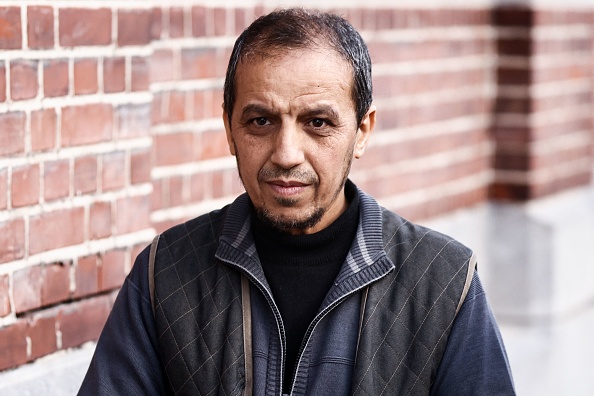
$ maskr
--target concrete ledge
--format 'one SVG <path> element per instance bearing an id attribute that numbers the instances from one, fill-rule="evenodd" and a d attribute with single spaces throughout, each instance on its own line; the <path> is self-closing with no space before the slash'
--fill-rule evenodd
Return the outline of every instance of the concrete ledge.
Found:
<path id="1" fill-rule="evenodd" d="M 95 343 L 87 343 L 80 348 L 62 351 L 41 358 L 32 363 L 20 367 L 16 369 L 0 372 L 0 395 L 7 396 L 65 396 L 76 395 L 88 368 L 95 347 Z"/>
<path id="2" fill-rule="evenodd" d="M 591 284 L 594 277 L 594 258 L 591 253 L 591 247 L 594 242 L 594 185 L 523 204 L 505 203 L 491 203 L 426 222 L 427 226 L 450 235 L 471 247 L 477 252 L 479 261 L 479 272 L 492 306 L 501 323 L 525 325 L 553 321 L 582 312 L 594 304 L 594 289 Z"/>

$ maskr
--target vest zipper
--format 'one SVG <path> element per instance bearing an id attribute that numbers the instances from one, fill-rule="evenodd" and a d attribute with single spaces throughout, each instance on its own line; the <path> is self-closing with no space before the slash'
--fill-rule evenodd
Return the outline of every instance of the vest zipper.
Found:
<path id="1" fill-rule="evenodd" d="M 379 276 L 370 280 L 364 284 L 354 289 L 331 303 L 316 315 L 310 324 L 306 332 L 298 353 L 298 357 L 293 374 L 293 381 L 291 385 L 291 390 L 289 395 L 293 395 L 294 388 L 297 377 L 297 374 L 301 365 L 302 355 L 318 323 L 333 309 L 346 299 L 356 293 L 388 275 L 389 271 Z M 363 312 L 359 312 L 360 321 L 362 321 L 363 316 Z M 359 327 L 359 333 L 357 336 L 357 345 L 359 340 L 361 325 Z"/>

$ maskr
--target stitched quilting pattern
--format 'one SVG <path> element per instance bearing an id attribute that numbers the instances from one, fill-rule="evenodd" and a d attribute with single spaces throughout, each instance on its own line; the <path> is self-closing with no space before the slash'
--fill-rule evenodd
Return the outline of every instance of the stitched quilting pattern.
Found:
<path id="1" fill-rule="evenodd" d="M 353 394 L 376 396 L 397 394 L 408 395 L 423 395 L 428 393 L 438 365 L 444 350 L 464 284 L 471 251 L 450 238 L 436 232 L 411 224 L 391 213 L 384 212 L 385 227 L 384 232 L 385 249 L 389 259 L 396 265 L 395 271 L 370 287 L 363 324 L 356 373 L 353 385 Z"/>
<path id="2" fill-rule="evenodd" d="M 155 264 L 155 316 L 159 345 L 173 394 L 207 395 L 211 394 L 232 395 L 241 393 L 244 382 L 244 358 L 242 344 L 243 336 L 241 308 L 241 291 L 239 274 L 216 260 L 208 262 L 205 258 L 214 256 L 217 246 L 214 236 L 222 218 L 215 213 L 203 216 L 169 230 L 160 237 Z"/>

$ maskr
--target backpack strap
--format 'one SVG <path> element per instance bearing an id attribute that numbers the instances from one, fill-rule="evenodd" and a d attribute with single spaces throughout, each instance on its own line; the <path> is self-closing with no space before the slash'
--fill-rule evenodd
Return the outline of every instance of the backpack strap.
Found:
<path id="1" fill-rule="evenodd" d="M 468 263 L 466 278 L 462 293 L 456 310 L 456 317 L 464 302 L 470 287 L 477 264 L 477 258 L 474 252 L 469 259 L 469 265 Z"/>
<path id="2" fill-rule="evenodd" d="M 241 275 L 242 297 L 243 329 L 244 339 L 244 350 L 245 372 L 245 386 L 243 396 L 252 396 L 253 392 L 253 383 L 252 338 L 252 317 L 250 297 L 250 287 L 248 278 L 243 274 Z"/>
<path id="3" fill-rule="evenodd" d="M 154 291 L 155 287 L 154 286 L 154 269 L 156 253 L 160 234 L 157 234 L 154 238 L 151 244 L 150 249 L 149 257 L 148 276 L 150 294 L 151 306 L 153 311 L 153 315 L 155 314 Z"/>

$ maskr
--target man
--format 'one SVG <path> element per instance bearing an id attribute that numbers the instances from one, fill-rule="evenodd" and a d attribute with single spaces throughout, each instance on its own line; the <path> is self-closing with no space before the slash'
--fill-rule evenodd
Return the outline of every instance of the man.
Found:
<path id="1" fill-rule="evenodd" d="M 471 251 L 450 238 L 415 225 L 386 210 L 347 180 L 352 160 L 363 155 L 375 122 L 371 85 L 371 63 L 365 43 L 351 25 L 338 16 L 293 9 L 270 13 L 254 22 L 236 41 L 226 76 L 223 115 L 230 152 L 236 157 L 240 177 L 247 192 L 227 206 L 165 231 L 140 254 L 117 299 L 102 334 L 80 394 L 311 395 L 514 395 L 510 371 L 499 332 L 482 290 Z"/>

